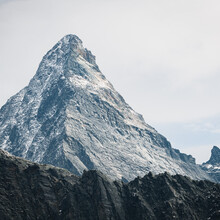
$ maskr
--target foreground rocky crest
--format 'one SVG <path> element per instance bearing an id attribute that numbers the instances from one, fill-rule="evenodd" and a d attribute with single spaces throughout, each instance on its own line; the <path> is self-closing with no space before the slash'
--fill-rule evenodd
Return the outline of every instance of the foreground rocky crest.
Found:
<path id="1" fill-rule="evenodd" d="M 216 220 L 220 218 L 220 184 L 216 184 L 208 181 L 194 181 L 187 177 L 179 175 L 172 176 L 166 173 L 154 176 L 150 173 L 142 178 L 137 178 L 133 181 L 126 184 L 120 181 L 112 181 L 100 172 L 95 170 L 84 172 L 82 177 L 78 177 L 65 170 L 48 165 L 41 165 L 10 155 L 4 151 L 0 150 L 0 215 L 2 220 L 39 219 L 50 219 L 105 220 L 132 220 L 136 219 L 140 220 L 151 219 L 155 220 L 168 219 L 188 219 L 192 220 L 196 219 L 201 220 L 205 219 Z"/>

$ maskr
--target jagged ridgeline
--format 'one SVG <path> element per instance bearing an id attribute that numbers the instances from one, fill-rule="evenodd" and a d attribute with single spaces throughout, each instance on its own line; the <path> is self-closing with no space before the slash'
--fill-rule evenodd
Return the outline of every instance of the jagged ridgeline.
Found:
<path id="1" fill-rule="evenodd" d="M 63 169 L 57 168 L 47 165 L 41 165 L 27 161 L 23 159 L 12 156 L 0 149 L 0 216 L 1 220 L 21 220 L 25 219 L 30 220 L 37 219 L 58 220 L 69 219 L 86 220 L 157 220 L 167 219 L 186 220 L 220 220 L 220 184 L 207 181 L 194 181 L 187 177 L 179 175 L 171 176 L 167 173 L 154 176 L 150 173 L 142 178 L 137 178 L 133 181 L 126 184 L 120 181 L 113 181 L 98 171 L 88 171 L 83 173 L 82 177 L 78 177 Z"/>
<path id="2" fill-rule="evenodd" d="M 182 174 L 197 179 L 212 179 L 200 167 L 195 164 L 195 160 L 191 156 L 183 154 L 172 148 L 169 142 L 152 127 L 146 124 L 142 116 L 134 111 L 124 100 L 100 71 L 91 52 L 84 48 L 80 39 L 74 35 L 68 35 L 63 38 L 43 57 L 36 74 L 31 80 L 28 86 L 12 97 L 7 102 L 0 110 L 0 147 L 12 154 L 37 162 L 50 164 L 67 169 L 77 175 L 82 174 L 83 170 L 98 169 L 112 178 L 130 180 L 138 176 L 143 176 L 149 171 L 159 173 L 167 171 L 172 174 Z"/>

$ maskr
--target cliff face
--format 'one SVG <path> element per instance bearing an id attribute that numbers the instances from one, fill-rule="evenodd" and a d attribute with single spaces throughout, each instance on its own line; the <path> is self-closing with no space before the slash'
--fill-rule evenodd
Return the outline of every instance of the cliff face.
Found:
<path id="1" fill-rule="evenodd" d="M 138 178 L 126 184 L 120 181 L 112 181 L 100 172 L 92 170 L 83 172 L 82 177 L 78 177 L 65 170 L 48 165 L 41 165 L 18 158 L 10 155 L 4 151 L 0 150 L 0 215 L 2 220 L 37 219 L 54 219 L 101 220 L 132 220 L 136 219 L 140 220 L 149 219 L 196 219 L 200 220 L 207 219 L 220 219 L 220 185 L 207 181 L 195 181 L 183 176 L 179 175 L 172 176 L 167 173 L 153 176 L 151 172 L 142 178 Z"/>
<path id="2" fill-rule="evenodd" d="M 35 162 L 50 164 L 67 169 L 77 175 L 82 174 L 83 170 L 98 169 L 114 179 L 121 179 L 132 180 L 138 175 L 142 176 L 147 172 L 161 173 L 166 171 L 175 174 L 187 175 L 196 179 L 211 179 L 194 161 L 192 156 L 183 154 L 172 148 L 169 142 L 152 127 L 146 124 L 142 116 L 134 111 L 124 100 L 100 71 L 91 52 L 84 48 L 80 39 L 74 35 L 67 35 L 58 42 L 43 58 L 35 75 L 31 80 L 28 86 L 12 97 L 8 101 L 0 110 L 0 148 L 13 154 Z"/>
<path id="3" fill-rule="evenodd" d="M 201 165 L 203 166 L 201 166 L 203 170 L 207 172 L 216 182 L 220 182 L 220 149 L 216 146 L 214 146 L 211 151 L 211 155 L 210 159 L 206 162 Z"/>

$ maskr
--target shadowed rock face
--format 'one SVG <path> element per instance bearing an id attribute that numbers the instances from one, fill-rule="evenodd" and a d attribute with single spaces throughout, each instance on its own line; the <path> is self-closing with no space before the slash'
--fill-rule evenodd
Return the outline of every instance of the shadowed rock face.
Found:
<path id="1" fill-rule="evenodd" d="M 211 157 L 210 157 L 209 161 L 205 162 L 208 164 L 216 165 L 220 164 L 220 149 L 216 146 L 215 145 L 212 149 L 211 153 Z"/>
<path id="2" fill-rule="evenodd" d="M 67 35 L 58 42 L 43 58 L 35 75 L 31 80 L 28 86 L 12 97 L 8 101 L 0 110 L 0 147 L 14 155 L 36 162 L 50 164 L 67 169 L 77 175 L 81 175 L 83 170 L 98 169 L 114 179 L 132 180 L 138 175 L 142 176 L 151 171 L 155 173 L 168 172 L 172 174 L 180 174 L 189 176 L 195 179 L 211 179 L 195 162 L 192 156 L 184 154 L 172 148 L 169 142 L 152 127 L 146 124 L 142 116 L 134 111 L 124 100 L 100 71 L 91 52 L 84 48 L 80 39 L 74 35 Z"/>
<path id="3" fill-rule="evenodd" d="M 202 169 L 206 171 L 216 182 L 220 182 L 220 149 L 216 146 L 214 146 L 211 151 L 211 156 L 209 160 L 205 163 L 203 163 L 201 167 L 202 167 Z"/>
<path id="4" fill-rule="evenodd" d="M 207 219 L 214 219 L 216 220 L 220 218 L 220 185 L 207 181 L 194 181 L 187 177 L 179 175 L 172 176 L 166 173 L 154 176 L 150 173 L 142 178 L 137 178 L 133 181 L 126 184 L 119 181 L 112 181 L 100 172 L 92 170 L 84 172 L 82 177 L 78 177 L 63 169 L 53 167 L 49 165 L 40 165 L 10 155 L 0 149 L 0 212 L 1 220 L 40 219 L 54 219 L 99 220 L 133 220 L 156 219 L 160 220 L 165 219 L 196 219 L 200 220 Z"/>

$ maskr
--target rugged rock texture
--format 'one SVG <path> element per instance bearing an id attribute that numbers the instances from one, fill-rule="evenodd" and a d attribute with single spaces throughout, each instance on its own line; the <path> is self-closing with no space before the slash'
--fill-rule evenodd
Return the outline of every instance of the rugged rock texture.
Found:
<path id="1" fill-rule="evenodd" d="M 153 128 L 145 123 L 144 119 L 129 106 L 100 71 L 91 52 L 84 48 L 80 39 L 74 35 L 67 35 L 56 44 L 44 57 L 35 75 L 28 86 L 12 97 L 8 101 L 0 110 L 0 147 L 15 155 L 40 163 L 47 163 L 67 169 L 75 174 L 80 175 L 84 169 L 98 169 L 113 178 L 128 180 L 134 179 L 138 175 L 142 176 L 149 171 L 156 173 L 167 171 L 173 174 L 177 173 L 189 176 L 196 179 L 209 179 L 208 175 L 196 164 L 193 157 L 183 154 L 172 148 L 169 142 Z"/>
<path id="2" fill-rule="evenodd" d="M 142 178 L 137 178 L 133 181 L 126 184 L 120 181 L 113 181 L 108 178 L 99 171 L 85 171 L 80 178 L 65 170 L 48 165 L 41 165 L 18 158 L 0 150 L 0 214 L 1 220 L 28 220 L 41 219 L 54 220 L 58 219 L 85 220 L 145 220 L 182 219 L 187 220 L 220 219 L 220 184 L 207 181 L 195 181 L 183 176 L 179 175 L 172 176 L 167 173 L 154 176 L 150 173 Z"/>
<path id="3" fill-rule="evenodd" d="M 212 175 L 212 177 L 216 182 L 220 182 L 220 149 L 216 146 L 215 145 L 212 149 L 211 153 L 211 157 L 210 158 L 207 162 L 202 164 L 202 168 L 207 172 L 208 172 L 211 177 Z"/>

